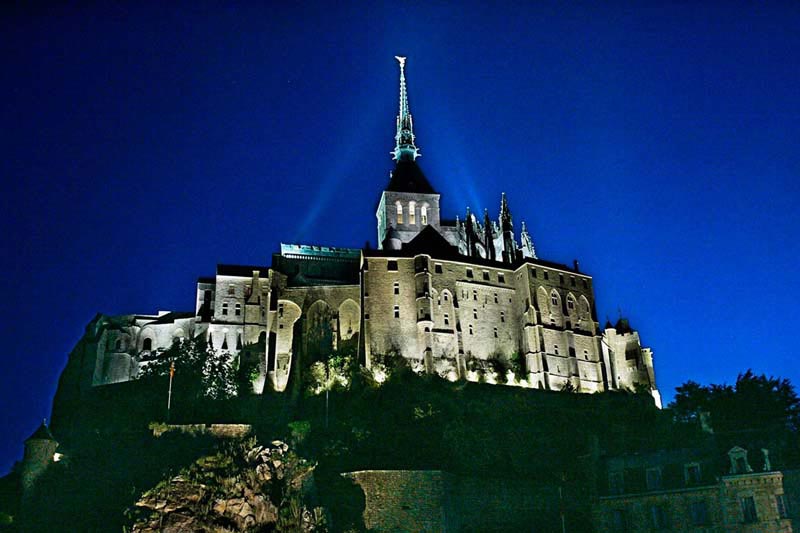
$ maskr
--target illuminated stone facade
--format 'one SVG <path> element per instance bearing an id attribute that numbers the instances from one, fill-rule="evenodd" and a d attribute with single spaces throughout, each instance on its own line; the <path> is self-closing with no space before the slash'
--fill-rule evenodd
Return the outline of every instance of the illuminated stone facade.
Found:
<path id="1" fill-rule="evenodd" d="M 659 402 L 650 350 L 641 346 L 638 333 L 624 320 L 601 329 L 596 316 L 592 277 L 580 271 L 576 262 L 572 267 L 539 259 L 524 222 L 515 234 L 510 205 L 503 194 L 497 220 L 467 212 L 463 219 L 444 220 L 440 211 L 440 198 L 420 168 L 407 95 L 403 58 L 398 58 L 401 64 L 401 91 L 393 169 L 377 210 L 378 245 L 376 249 L 350 249 L 282 244 L 270 267 L 219 265 L 215 276 L 198 279 L 194 310 L 187 313 L 160 313 L 153 315 L 98 316 L 88 327 L 86 339 L 75 349 L 81 352 L 82 379 L 100 385 L 132 380 L 148 362 L 160 356 L 176 339 L 203 336 L 215 350 L 229 353 L 232 361 L 239 357 L 256 357 L 259 370 L 253 389 L 287 389 L 294 366 L 305 365 L 346 349 L 358 356 L 367 369 L 393 355 L 407 359 L 413 368 L 451 379 L 467 379 L 547 389 L 592 392 L 643 387 Z"/>

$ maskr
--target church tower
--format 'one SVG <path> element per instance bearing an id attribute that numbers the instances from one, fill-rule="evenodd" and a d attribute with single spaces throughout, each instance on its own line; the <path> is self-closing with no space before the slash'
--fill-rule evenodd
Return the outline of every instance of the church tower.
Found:
<path id="1" fill-rule="evenodd" d="M 416 145 L 413 129 L 413 120 L 409 107 L 405 75 L 405 57 L 396 57 L 400 67 L 400 87 L 399 110 L 396 123 L 395 147 L 392 153 L 395 167 L 390 174 L 389 184 L 383 192 L 376 215 L 378 226 L 378 248 L 395 248 L 409 242 L 427 226 L 432 226 L 438 231 L 440 227 L 439 195 L 432 187 L 416 162 L 416 158 L 420 156 L 419 150 Z"/>

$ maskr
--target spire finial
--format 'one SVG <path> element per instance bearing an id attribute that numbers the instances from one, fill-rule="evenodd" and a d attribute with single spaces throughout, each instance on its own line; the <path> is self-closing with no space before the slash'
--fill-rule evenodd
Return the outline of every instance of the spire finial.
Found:
<path id="1" fill-rule="evenodd" d="M 400 86 L 399 113 L 397 119 L 396 146 L 393 152 L 393 159 L 397 161 L 404 160 L 414 160 L 420 155 L 418 150 L 414 143 L 415 137 L 413 130 L 413 120 L 409 110 L 407 91 L 404 67 L 405 67 L 406 57 L 400 56 L 394 56 L 400 67 Z"/>

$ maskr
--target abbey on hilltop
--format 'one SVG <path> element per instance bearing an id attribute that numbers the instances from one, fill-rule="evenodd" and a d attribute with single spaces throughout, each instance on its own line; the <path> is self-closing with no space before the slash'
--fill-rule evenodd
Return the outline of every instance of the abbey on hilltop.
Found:
<path id="1" fill-rule="evenodd" d="M 568 389 L 583 392 L 644 388 L 660 403 L 654 376 L 652 351 L 641 346 L 639 336 L 623 318 L 600 329 L 596 314 L 592 277 L 579 270 L 577 261 L 572 267 L 539 259 L 523 221 L 516 235 L 508 200 L 503 194 L 497 220 L 486 211 L 480 217 L 468 210 L 462 219 L 446 220 L 440 214 L 440 197 L 417 163 L 419 157 L 407 95 L 404 58 L 400 57 L 400 98 L 393 171 L 381 196 L 377 212 L 378 249 L 354 249 L 286 244 L 272 257 L 272 267 L 218 265 L 215 276 L 198 279 L 193 312 L 161 312 L 155 315 L 96 316 L 71 356 L 68 370 L 85 388 L 133 380 L 144 366 L 161 355 L 177 339 L 203 336 L 214 350 L 230 353 L 232 362 L 245 352 L 258 354 L 258 377 L 253 384 L 256 393 L 266 389 L 286 390 L 293 365 L 306 365 L 346 348 L 357 353 L 364 367 L 376 369 L 389 356 L 402 356 L 419 372 L 435 373 L 450 379 L 468 379 L 554 390 Z"/>

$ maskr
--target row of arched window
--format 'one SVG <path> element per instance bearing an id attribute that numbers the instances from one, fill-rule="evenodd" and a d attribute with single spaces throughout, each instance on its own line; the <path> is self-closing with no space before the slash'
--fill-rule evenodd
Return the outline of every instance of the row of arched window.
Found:
<path id="1" fill-rule="evenodd" d="M 411 200 L 408 204 L 408 220 L 407 225 L 417 225 L 416 216 L 416 202 Z M 396 203 L 396 216 L 397 224 L 405 224 L 403 204 L 398 200 Z M 423 226 L 428 224 L 428 207 L 426 203 L 420 207 L 420 221 Z"/>

